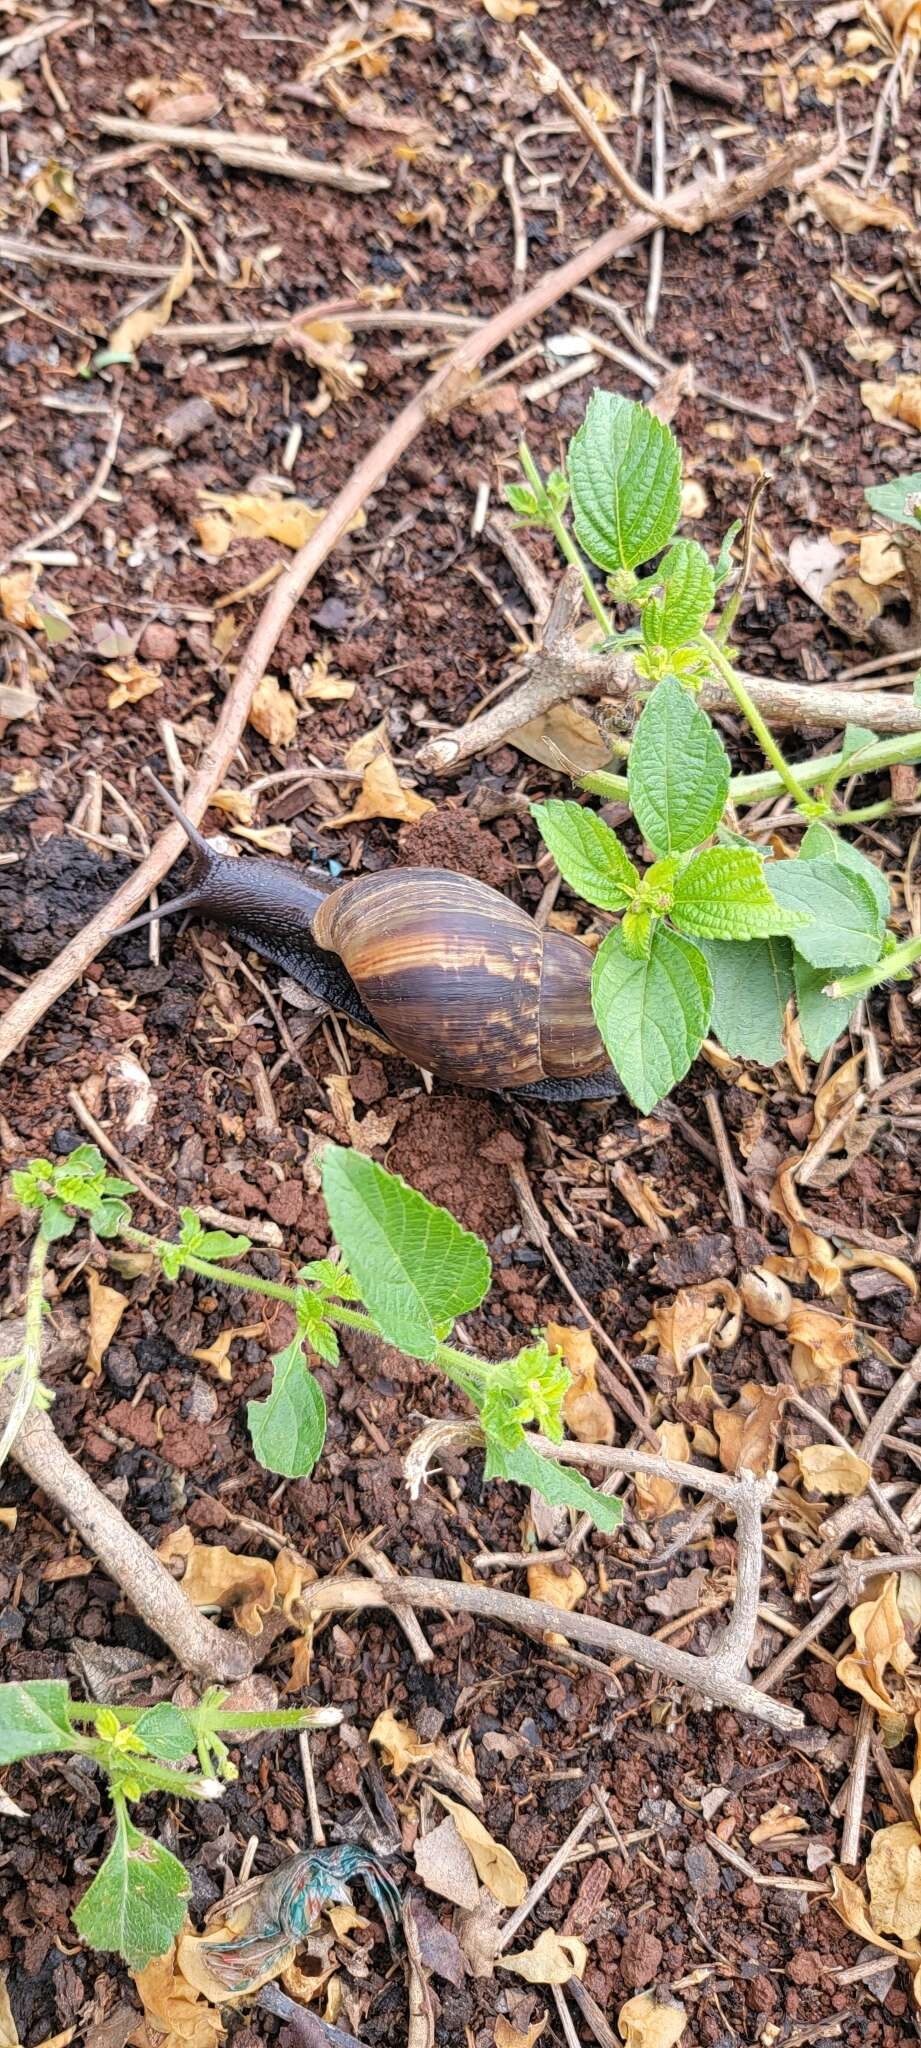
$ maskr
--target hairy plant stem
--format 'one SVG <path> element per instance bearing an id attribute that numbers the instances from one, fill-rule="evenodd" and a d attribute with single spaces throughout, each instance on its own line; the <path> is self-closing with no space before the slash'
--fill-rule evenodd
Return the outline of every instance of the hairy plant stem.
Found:
<path id="1" fill-rule="evenodd" d="M 519 446 L 519 457 L 523 471 L 542 509 L 547 524 L 552 532 L 565 559 L 579 571 L 586 600 L 607 637 L 614 635 L 614 625 L 599 597 L 586 564 L 572 536 L 560 516 L 550 504 L 545 484 L 526 442 L 522 440 Z"/>
<path id="2" fill-rule="evenodd" d="M 913 937 L 899 945 L 873 965 L 857 971 L 830 984 L 825 992 L 829 997 L 854 998 L 861 996 L 879 983 L 889 980 L 921 958 L 921 938 Z"/>
<path id="3" fill-rule="evenodd" d="M 804 789 L 826 783 L 829 775 L 853 763 L 852 773 L 862 776 L 902 764 L 912 765 L 921 760 L 921 733 L 912 732 L 880 739 L 853 758 L 842 752 L 815 756 L 804 762 L 786 764 L 790 775 Z M 782 777 L 771 769 L 732 776 L 728 795 L 736 807 L 750 807 L 783 793 L 787 786 Z M 608 800 L 628 800 L 627 778 L 604 770 L 579 778 L 581 787 Z M 865 810 L 833 813 L 833 823 L 854 823 L 868 821 L 868 814 L 883 815 L 882 809 L 872 806 Z M 618 742 L 612 751 L 629 753 L 623 742 Z M 891 801 L 886 800 L 886 811 L 892 810 Z"/>
<path id="4" fill-rule="evenodd" d="M 21 1353 L 11 1361 L 4 1362 L 3 1374 L 19 1365 L 19 1381 L 0 1440 L 0 1469 L 35 1398 L 40 1384 L 44 1278 L 50 1240 L 39 1230 L 34 1240 L 30 1256 L 26 1288 L 24 1340 Z"/>
<path id="5" fill-rule="evenodd" d="M 807 796 L 795 777 L 784 755 L 752 698 L 746 686 L 721 647 L 706 634 L 700 634 L 699 645 L 708 654 L 758 741 L 765 755 L 799 809 L 812 818 L 818 814 L 818 807 L 815 801 Z"/>

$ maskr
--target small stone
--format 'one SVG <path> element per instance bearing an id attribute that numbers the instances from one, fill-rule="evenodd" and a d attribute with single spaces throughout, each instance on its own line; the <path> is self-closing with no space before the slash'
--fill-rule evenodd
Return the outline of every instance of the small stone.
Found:
<path id="1" fill-rule="evenodd" d="M 174 661 L 178 653 L 180 644 L 179 637 L 173 628 L 159 621 L 152 621 L 144 629 L 138 642 L 138 654 L 144 660 L 168 663 Z"/>
<path id="2" fill-rule="evenodd" d="M 813 1988 L 820 1981 L 822 1974 L 822 1957 L 818 1951 L 807 1949 L 801 1949 L 794 1954 L 788 1965 L 788 1975 L 794 1983 L 805 1988 Z"/>
<path id="3" fill-rule="evenodd" d="M 662 1961 L 664 1951 L 662 1942 L 652 1933 L 641 1927 L 634 1927 L 628 1932 L 623 1945 L 620 1961 L 620 1972 L 626 1986 L 633 1990 L 642 1988 L 654 1981 Z"/>
<path id="4" fill-rule="evenodd" d="M 284 1182 L 270 1195 L 267 1206 L 270 1217 L 281 1226 L 290 1227 L 297 1224 L 302 1210 L 304 1198 L 304 1189 L 301 1183 L 293 1180 Z"/>
<path id="5" fill-rule="evenodd" d="M 720 1889 L 720 1872 L 716 1858 L 708 1847 L 693 1842 L 684 1854 L 684 1866 L 690 1883 L 694 1891 L 701 1897 L 712 1897 L 717 1895 Z"/>

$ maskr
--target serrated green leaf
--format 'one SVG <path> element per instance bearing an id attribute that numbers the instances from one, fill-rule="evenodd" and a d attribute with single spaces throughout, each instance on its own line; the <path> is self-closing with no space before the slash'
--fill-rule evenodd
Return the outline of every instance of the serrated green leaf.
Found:
<path id="1" fill-rule="evenodd" d="M 846 1028 L 857 1004 L 850 998 L 829 999 L 823 992 L 825 985 L 836 978 L 834 970 L 812 967 L 796 953 L 793 964 L 799 1022 L 807 1052 L 813 1060 L 818 1061 Z"/>
<path id="2" fill-rule="evenodd" d="M 619 929 L 609 933 L 599 949 L 593 966 L 592 999 L 596 1022 L 612 1062 L 631 1099 L 645 1115 L 667 1095 L 688 1070 L 706 1033 L 712 1004 L 712 985 L 706 960 L 698 947 L 660 923 L 654 927 L 648 958 L 637 960 L 628 953 Z"/>
<path id="3" fill-rule="evenodd" d="M 829 968 L 844 965 L 849 969 L 875 963 L 882 949 L 883 923 L 875 895 L 865 878 L 829 860 L 793 860 L 772 861 L 766 870 L 773 895 L 783 907 L 808 913 L 810 924 L 796 931 L 794 941 L 798 953 L 812 966 Z"/>
<path id="4" fill-rule="evenodd" d="M 301 1338 L 297 1337 L 273 1359 L 273 1381 L 269 1395 L 264 1401 L 247 1403 L 247 1419 L 256 1458 L 266 1469 L 287 1477 L 307 1477 L 313 1469 L 325 1441 L 327 1414 L 322 1388 L 306 1365 Z"/>
<path id="5" fill-rule="evenodd" d="M 193 1723 L 187 1714 L 168 1702 L 162 1702 L 147 1710 L 134 1722 L 132 1731 L 143 1743 L 148 1754 L 162 1761 L 177 1762 L 195 1753 L 196 1731 Z"/>
<path id="6" fill-rule="evenodd" d="M 637 724 L 628 760 L 628 785 L 631 808 L 647 843 L 659 854 L 690 850 L 708 837 L 720 820 L 728 794 L 730 774 L 729 758 L 711 722 L 678 682 L 668 677 L 652 693 Z"/>
<path id="7" fill-rule="evenodd" d="M 681 463 L 679 447 L 670 429 L 643 406 L 613 393 L 597 390 L 592 393 L 584 421 L 571 442 L 567 464 L 576 537 L 594 563 L 611 572 L 634 569 L 665 548 L 677 525 L 680 511 Z"/>
<path id="8" fill-rule="evenodd" d="M 187 1872 L 170 1852 L 135 1829 L 127 1816 L 119 1816 L 115 1842 L 72 1917 L 78 1932 L 94 1949 L 118 1952 L 131 1970 L 141 1970 L 154 1958 L 165 1953 L 184 1923 L 190 1882 Z"/>
<path id="9" fill-rule="evenodd" d="M 35 1680 L 0 1685 L 0 1766 L 28 1756 L 66 1752 L 76 1746 L 69 1715 L 69 1689 L 66 1682 L 54 1680 Z"/>
<path id="10" fill-rule="evenodd" d="M 39 1158 L 31 1161 L 26 1169 L 14 1171 L 11 1176 L 12 1193 L 19 1203 L 28 1208 L 40 1208 L 46 1199 L 46 1185 L 53 1179 L 54 1169 L 52 1162 Z"/>
<path id="11" fill-rule="evenodd" d="M 316 1297 L 299 1289 L 295 1303 L 298 1329 L 308 1344 L 326 1363 L 338 1364 L 339 1348 L 336 1334 L 324 1314 L 324 1303 Z"/>
<path id="12" fill-rule="evenodd" d="M 540 522 L 540 510 L 535 492 L 527 485 L 509 483 L 503 488 L 506 501 L 518 518 L 529 524 Z"/>
<path id="13" fill-rule="evenodd" d="M 632 910 L 625 911 L 620 928 L 621 936 L 625 951 L 632 959 L 646 959 L 649 955 L 654 927 L 656 920 L 649 910 Z"/>
<path id="14" fill-rule="evenodd" d="M 719 590 L 728 578 L 734 566 L 731 553 L 732 546 L 743 525 L 742 520 L 738 519 L 731 523 L 722 541 L 714 572 L 715 589 Z"/>
<path id="15" fill-rule="evenodd" d="M 211 1262 L 226 1260 L 242 1256 L 251 1249 L 252 1242 L 245 1234 L 234 1235 L 222 1230 L 204 1230 L 196 1245 L 196 1256 Z"/>
<path id="16" fill-rule="evenodd" d="M 359 1300 L 359 1290 L 344 1264 L 328 1258 L 309 1262 L 299 1270 L 297 1278 L 311 1284 L 321 1295 L 346 1302 Z"/>
<path id="17" fill-rule="evenodd" d="M 89 1224 L 95 1235 L 103 1239 L 116 1236 L 124 1223 L 130 1220 L 130 1208 L 123 1200 L 106 1198 L 89 1211 Z"/>
<path id="18" fill-rule="evenodd" d="M 361 1296 L 387 1340 L 411 1356 L 432 1360 L 438 1341 L 437 1331 L 480 1304 L 488 1288 L 492 1271 L 488 1254 L 480 1239 L 462 1229 L 448 1212 L 428 1202 L 421 1194 L 362 1154 L 331 1145 L 324 1150 L 322 1166 L 323 1191 L 334 1235 L 360 1288 Z"/>
<path id="19" fill-rule="evenodd" d="M 571 800 L 552 799 L 531 805 L 531 813 L 566 882 L 586 901 L 604 909 L 618 910 L 630 903 L 639 885 L 640 877 L 617 836 L 596 813 Z"/>
<path id="20" fill-rule="evenodd" d="M 570 1507 L 579 1513 L 587 1513 L 598 1528 L 604 1531 L 614 1530 L 621 1524 L 624 1506 L 618 1497 L 605 1495 L 590 1485 L 578 1471 L 560 1464 L 530 1447 L 522 1437 L 520 1443 L 508 1445 L 493 1438 L 487 1438 L 485 1479 L 501 1478 L 534 1490 L 553 1505 Z"/>
<path id="21" fill-rule="evenodd" d="M 778 905 L 766 883 L 763 861 L 755 849 L 716 847 L 699 852 L 677 879 L 670 914 L 675 925 L 690 935 L 720 940 L 746 940 L 792 933 L 806 918 Z"/>
<path id="22" fill-rule="evenodd" d="M 45 1201 L 42 1208 L 39 1233 L 47 1242 L 53 1242 L 72 1234 L 77 1220 L 68 1214 L 61 1201 L 52 1198 Z"/>
<path id="23" fill-rule="evenodd" d="M 873 510 L 894 523 L 916 528 L 921 522 L 921 471 L 904 477 L 893 479 L 887 483 L 866 488 L 864 494 L 867 502 Z"/>
<path id="24" fill-rule="evenodd" d="M 890 892 L 886 877 L 871 859 L 849 841 L 820 821 L 815 821 L 809 827 L 800 844 L 799 860 L 827 859 L 861 876 L 871 889 L 883 920 L 888 917 L 890 909 Z"/>
<path id="25" fill-rule="evenodd" d="M 720 1044 L 734 1056 L 772 1066 L 784 1056 L 783 1027 L 786 1006 L 793 992 L 793 953 L 788 938 L 769 938 L 750 942 L 736 941 L 724 942 L 700 941 L 711 972 L 714 992 L 711 1027 Z"/>
<path id="26" fill-rule="evenodd" d="M 699 632 L 713 607 L 715 588 L 714 571 L 701 545 L 692 539 L 681 537 L 672 544 L 655 573 L 654 583 L 662 586 L 661 593 L 649 599 L 643 609 L 642 620 L 643 641 L 648 647 L 657 646 L 670 650 L 679 648 Z"/>

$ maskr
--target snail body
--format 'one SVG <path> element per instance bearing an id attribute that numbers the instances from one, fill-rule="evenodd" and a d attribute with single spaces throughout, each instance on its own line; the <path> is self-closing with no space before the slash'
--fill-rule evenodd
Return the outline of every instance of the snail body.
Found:
<path id="1" fill-rule="evenodd" d="M 620 1092 L 591 1012 L 591 951 L 576 939 L 540 928 L 526 912 L 486 884 L 444 869 L 395 869 L 338 883 L 301 879 L 281 862 L 222 856 L 190 825 L 164 789 L 164 798 L 186 829 L 194 855 L 191 889 L 125 929 L 183 909 L 223 926 L 238 942 L 258 951 L 333 1008 L 380 1032 L 398 1053 L 446 1081 L 467 1087 L 528 1092 L 548 1098 L 603 1097 Z"/>

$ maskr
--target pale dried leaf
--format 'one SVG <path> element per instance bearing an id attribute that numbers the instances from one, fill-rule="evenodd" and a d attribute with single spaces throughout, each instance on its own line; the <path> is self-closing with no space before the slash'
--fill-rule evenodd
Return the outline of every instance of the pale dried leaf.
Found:
<path id="1" fill-rule="evenodd" d="M 809 195 L 826 219 L 840 232 L 846 235 L 863 232 L 866 228 L 879 227 L 895 232 L 910 231 L 913 226 L 912 217 L 883 191 L 859 191 L 824 178 L 810 185 Z"/>
<path id="2" fill-rule="evenodd" d="M 537 11 L 537 0 L 482 0 L 483 9 L 493 20 L 503 24 L 513 24 L 521 18 L 533 17 Z"/>
<path id="3" fill-rule="evenodd" d="M 28 187 L 30 198 L 35 202 L 39 212 L 50 211 L 68 225 L 79 223 L 83 216 L 83 203 L 76 189 L 73 171 L 54 159 L 49 159 L 40 168 Z"/>
<path id="4" fill-rule="evenodd" d="M 471 1854 L 461 1838 L 450 1814 L 441 1824 L 425 1835 L 417 1837 L 413 1850 L 416 1871 L 422 1882 L 429 1891 L 467 1912 L 473 1912 L 479 1901 L 479 1888 L 476 1870 Z"/>
<path id="5" fill-rule="evenodd" d="M 896 46 L 900 47 L 905 42 L 921 43 L 921 0 L 876 0 L 877 11 L 885 22 Z"/>
<path id="6" fill-rule="evenodd" d="M 178 1942 L 164 1955 L 154 1959 L 133 1979 L 144 2009 L 145 2025 L 140 2035 L 132 2037 L 160 2048 L 214 2048 L 225 2032 L 219 2012 L 201 1996 L 199 1991 L 178 1969 Z"/>
<path id="7" fill-rule="evenodd" d="M 653 1318 L 660 1351 L 683 1373 L 695 1356 L 708 1350 L 727 1313 L 738 1306 L 738 1296 L 729 1283 L 717 1280 L 680 1289 L 672 1301 L 658 1302 L 654 1305 Z"/>
<path id="8" fill-rule="evenodd" d="M 770 1387 L 747 1381 L 740 1387 L 738 1398 L 731 1407 L 715 1409 L 713 1425 L 718 1441 L 720 1462 L 724 1470 L 735 1474 L 744 1469 L 761 1478 L 772 1468 L 788 1389 L 781 1385 Z"/>
<path id="9" fill-rule="evenodd" d="M 95 1376 L 101 1371 L 104 1353 L 115 1334 L 128 1304 L 128 1299 L 112 1288 L 104 1284 L 94 1271 L 90 1270 L 87 1275 L 89 1298 L 89 1341 L 86 1359 L 87 1369 Z"/>
<path id="10" fill-rule="evenodd" d="M 864 1492 L 871 1476 L 871 1466 L 850 1449 L 832 1444 L 817 1444 L 795 1451 L 795 1458 L 806 1486 L 824 1496 L 839 1495 L 849 1497 L 856 1496 Z"/>
<path id="11" fill-rule="evenodd" d="M 904 564 L 901 549 L 890 534 L 882 532 L 872 532 L 861 537 L 859 553 L 859 564 L 861 579 L 872 586 L 885 585 L 895 581 L 903 574 Z"/>
<path id="12" fill-rule="evenodd" d="M 793 1298 L 785 1282 L 765 1268 L 759 1266 L 744 1274 L 740 1283 L 740 1293 L 745 1310 L 760 1325 L 777 1329 L 787 1326 L 793 1305 Z"/>
<path id="13" fill-rule="evenodd" d="M 589 712 L 574 702 L 568 701 L 551 706 L 526 723 L 516 727 L 505 735 L 505 742 L 556 772 L 566 771 L 577 775 L 605 768 L 610 763 L 610 747 Z"/>
<path id="14" fill-rule="evenodd" d="M 596 1374 L 598 1355 L 590 1330 L 550 1323 L 544 1332 L 550 1350 L 561 1354 L 571 1374 L 571 1384 L 563 1398 L 563 1416 L 570 1434 L 580 1442 L 611 1443 L 614 1439 L 615 1429 L 613 1413 L 609 1403 L 598 1389 Z"/>
<path id="15" fill-rule="evenodd" d="M 657 1519 L 674 1511 L 681 1504 L 681 1494 L 678 1486 L 668 1478 L 636 1472 L 634 1481 L 637 1512 L 646 1519 Z M 682 1464 L 690 1462 L 690 1444 L 686 1428 L 682 1423 L 661 1422 L 654 1433 L 658 1441 L 661 1455 L 674 1462 Z"/>
<path id="16" fill-rule="evenodd" d="M 807 1304 L 796 1302 L 786 1327 L 792 1345 L 791 1366 L 798 1387 L 803 1391 L 818 1385 L 837 1394 L 843 1368 L 859 1356 L 853 1323 Z"/>
<path id="17" fill-rule="evenodd" d="M 20 2038 L 11 2010 L 5 1975 L 0 1975 L 0 2048 L 20 2048 Z"/>
<path id="18" fill-rule="evenodd" d="M 861 399 L 875 422 L 882 425 L 900 424 L 913 431 L 921 430 L 921 374 L 913 372 L 902 372 L 890 383 L 867 381 L 860 383 Z"/>
<path id="19" fill-rule="evenodd" d="M 298 707 L 292 694 L 281 686 L 277 677 L 271 674 L 264 674 L 255 688 L 247 720 L 270 744 L 283 750 L 289 747 L 296 736 L 298 721 Z"/>
<path id="20" fill-rule="evenodd" d="M 575 1566 L 565 1575 L 553 1566 L 538 1561 L 528 1566 L 527 1577 L 529 1595 L 533 1599 L 546 1602 L 562 1611 L 573 1611 L 587 1591 L 587 1583 L 579 1569 Z"/>
<path id="21" fill-rule="evenodd" d="M 840 1682 L 855 1691 L 882 1715 L 887 1716 L 896 1711 L 898 1703 L 893 1698 L 885 1682 L 885 1674 L 890 1668 L 899 1676 L 903 1676 L 913 1660 L 897 1598 L 897 1576 L 893 1573 L 887 1576 L 880 1594 L 872 1599 L 861 1603 L 850 1612 L 850 1625 L 855 1647 L 839 1660 L 835 1670 Z"/>
<path id="22" fill-rule="evenodd" d="M 446 1740 L 439 1738 L 432 1742 L 423 1742 L 409 1724 L 402 1722 L 388 1708 L 378 1716 L 370 1731 L 369 1740 L 380 1747 L 390 1768 L 397 1777 L 410 1769 L 418 1770 L 422 1776 L 435 1778 L 478 1807 L 483 1805 L 483 1794 L 473 1770 L 466 1770 L 453 1754 Z"/>
<path id="23" fill-rule="evenodd" d="M 464 1807 L 437 1791 L 435 1795 L 449 1813 L 464 1844 L 472 1857 L 478 1877 L 492 1895 L 507 1907 L 513 1908 L 521 1904 L 527 1889 L 527 1882 L 524 1873 L 511 1853 L 505 1846 L 497 1843 L 480 1821 Z"/>
<path id="24" fill-rule="evenodd" d="M 261 1633 L 265 1614 L 274 1604 L 276 1593 L 276 1568 L 270 1561 L 233 1553 L 224 1546 L 197 1543 L 185 1527 L 166 1537 L 157 1554 L 167 1563 L 185 1559 L 182 1588 L 194 1606 L 231 1611 L 238 1625 L 247 1633 L 254 1636 Z"/>
<path id="25" fill-rule="evenodd" d="M 680 2003 L 671 1999 L 661 2000 L 650 1990 L 638 1994 L 623 2005 L 618 2013 L 618 2028 L 627 2048 L 674 2048 L 681 2038 L 686 2024 L 686 2011 Z"/>
<path id="26" fill-rule="evenodd" d="M 850 1930 L 878 1948 L 897 1956 L 905 1955 L 915 1961 L 921 1953 L 918 1943 L 914 1939 L 905 1950 L 886 1938 L 875 1928 L 870 1918 L 867 1902 L 858 1885 L 838 1866 L 834 1864 L 830 1873 L 832 1888 L 831 1904 L 839 1917 Z"/>
<path id="27" fill-rule="evenodd" d="M 387 754 L 377 754 L 365 770 L 361 790 L 351 811 L 325 821 L 330 828 L 338 828 L 367 819 L 385 818 L 406 821 L 415 820 L 436 807 L 431 801 L 422 797 L 408 785 L 399 781 L 396 766 Z"/>
<path id="28" fill-rule="evenodd" d="M 299 549 L 315 532 L 325 516 L 325 511 L 297 498 L 247 493 L 227 494 L 202 492 L 202 504 L 209 510 L 223 514 L 230 523 L 232 532 L 241 537 L 274 540 L 293 550 Z M 351 531 L 364 524 L 364 513 L 357 513 L 346 530 Z"/>
<path id="29" fill-rule="evenodd" d="M 106 365 L 117 363 L 130 364 L 135 360 L 138 348 L 152 336 L 166 327 L 175 305 L 192 283 L 194 275 L 192 241 L 183 229 L 184 246 L 182 259 L 168 282 L 160 300 L 154 307 L 136 309 L 125 317 L 114 330 L 103 353 Z"/>
<path id="30" fill-rule="evenodd" d="M 222 1382 L 230 1382 L 233 1373 L 229 1355 L 232 1342 L 238 1338 L 247 1339 L 260 1336 L 264 1329 L 264 1322 L 256 1325 L 233 1327 L 222 1330 L 210 1346 L 192 1350 L 191 1357 L 211 1368 Z"/>
<path id="31" fill-rule="evenodd" d="M 495 2048 L 534 2048 L 534 2044 L 542 2035 L 548 2023 L 548 2015 L 546 2010 L 540 2017 L 529 2025 L 526 2031 L 522 2031 L 502 2015 L 495 2020 L 494 2034 Z"/>
<path id="32" fill-rule="evenodd" d="M 780 1801 L 775 1804 L 749 1832 L 749 1840 L 755 1846 L 781 1840 L 793 1834 L 808 1831 L 808 1822 L 798 1815 L 788 1802 Z"/>
<path id="33" fill-rule="evenodd" d="M 588 1960 L 588 1951 L 584 1942 L 577 1936 L 570 1934 L 559 1934 L 547 1927 L 530 1949 L 501 1957 L 501 1967 L 513 1972 L 531 1984 L 564 1985 L 574 1976 L 581 1980 Z"/>
<path id="34" fill-rule="evenodd" d="M 15 570 L 0 578 L 0 613 L 5 620 L 26 630 L 41 628 L 42 614 L 31 601 L 41 573 L 37 564 L 26 568 Z"/>
<path id="35" fill-rule="evenodd" d="M 866 1863 L 865 1876 L 870 1896 L 870 1916 L 875 1929 L 896 1935 L 900 1940 L 909 1940 L 921 1933 L 921 1838 L 913 1822 L 903 1821 L 874 1832 Z"/>
<path id="36" fill-rule="evenodd" d="M 861 1071 L 864 1055 L 860 1052 L 841 1063 L 817 1091 L 814 1102 L 811 1138 L 815 1139 L 856 1094 L 860 1086 Z"/>
<path id="37" fill-rule="evenodd" d="M 153 694 L 162 687 L 163 677 L 158 664 L 143 664 L 133 657 L 126 662 L 106 664 L 102 671 L 116 686 L 107 696 L 107 708 L 113 712 L 126 704 L 134 704 Z"/>

